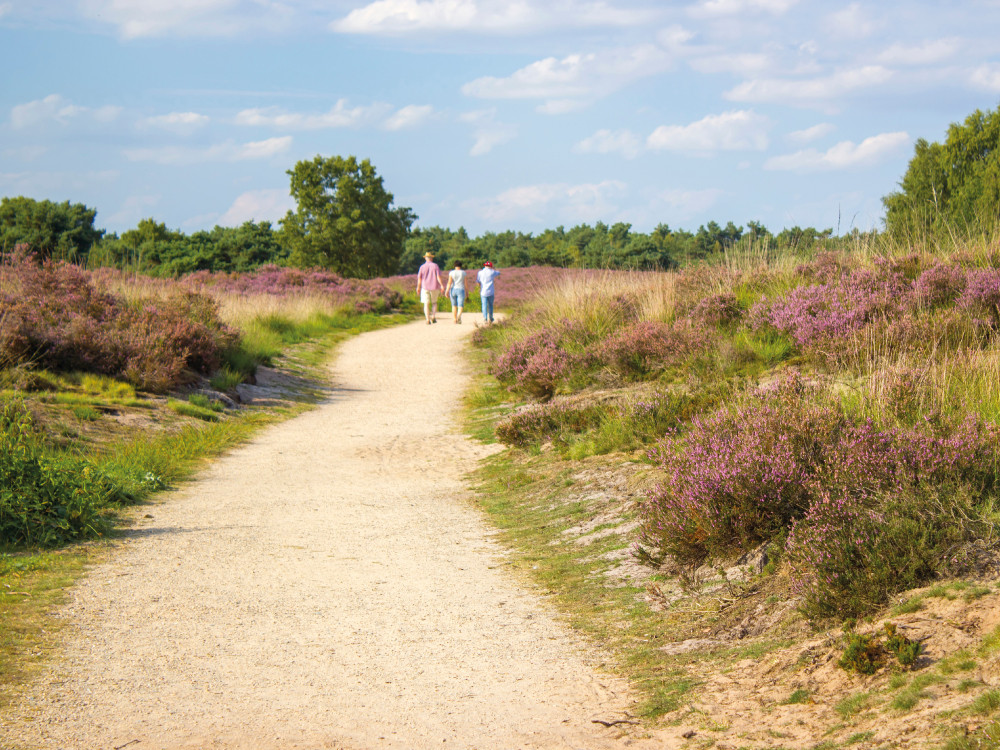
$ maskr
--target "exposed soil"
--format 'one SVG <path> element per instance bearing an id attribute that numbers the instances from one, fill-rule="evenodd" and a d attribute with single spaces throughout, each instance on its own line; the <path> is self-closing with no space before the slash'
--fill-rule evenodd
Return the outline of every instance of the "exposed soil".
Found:
<path id="1" fill-rule="evenodd" d="M 515 581 L 488 529 L 469 502 L 462 474 L 488 450 L 460 435 L 453 410 L 468 380 L 460 350 L 473 325 L 415 324 L 366 334 L 344 343 L 333 366 L 335 388 L 319 408 L 275 427 L 212 465 L 199 480 L 143 509 L 123 542 L 76 587 L 61 617 L 68 621 L 64 649 L 0 723 L 0 746 L 37 748 L 559 748 L 666 747 L 624 721 L 634 699 L 626 683 L 599 670 L 601 655 L 588 649 L 559 622 L 544 600 Z"/>

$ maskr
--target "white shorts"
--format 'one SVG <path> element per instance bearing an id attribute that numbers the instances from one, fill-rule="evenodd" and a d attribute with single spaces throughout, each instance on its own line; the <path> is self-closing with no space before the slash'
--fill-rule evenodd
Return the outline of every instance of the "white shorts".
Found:
<path id="1" fill-rule="evenodd" d="M 420 299 L 421 303 L 428 303 L 426 302 L 435 303 L 439 295 L 440 290 L 436 289 L 427 289 L 422 289 Z"/>

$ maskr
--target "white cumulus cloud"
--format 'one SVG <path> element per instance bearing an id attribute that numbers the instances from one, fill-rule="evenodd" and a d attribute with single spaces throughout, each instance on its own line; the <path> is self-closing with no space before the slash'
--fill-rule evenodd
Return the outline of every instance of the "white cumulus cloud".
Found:
<path id="1" fill-rule="evenodd" d="M 420 125 L 433 115 L 433 107 L 429 105 L 409 105 L 401 108 L 387 118 L 383 124 L 383 128 L 390 131 L 396 131 L 416 127 Z"/>
<path id="2" fill-rule="evenodd" d="M 838 35 L 853 38 L 861 38 L 869 36 L 881 27 L 881 23 L 871 16 L 869 12 L 862 7 L 860 3 L 854 2 L 843 8 L 828 15 L 826 19 L 826 27 Z"/>
<path id="3" fill-rule="evenodd" d="M 630 48 L 610 50 L 598 53 L 574 54 L 561 58 L 549 57 L 530 64 L 505 77 L 481 77 L 463 85 L 462 92 L 469 96 L 487 99 L 546 99 L 550 101 L 541 111 L 550 114 L 571 111 L 577 106 L 607 95 L 638 79 L 659 74 L 673 66 L 673 57 L 657 45 L 648 44 Z"/>
<path id="4" fill-rule="evenodd" d="M 996 64 L 985 64 L 973 70 L 970 76 L 970 81 L 977 87 L 996 92 L 1000 92 L 1000 65 Z"/>
<path id="5" fill-rule="evenodd" d="M 128 39 L 173 36 L 193 37 L 232 36 L 254 32 L 269 33 L 292 26 L 300 10 L 289 3 L 253 0 L 81 0 L 80 7 L 84 14 L 97 21 L 114 26 L 121 37 Z"/>
<path id="6" fill-rule="evenodd" d="M 893 44 L 877 56 L 876 61 L 888 65 L 926 65 L 940 63 L 953 57 L 960 51 L 962 41 L 955 37 L 951 37 L 926 42 L 918 45 Z"/>
<path id="7" fill-rule="evenodd" d="M 793 142 L 800 143 L 805 143 L 817 140 L 827 135 L 835 130 L 835 126 L 831 123 L 819 123 L 819 124 L 803 129 L 791 132 L 787 135 L 787 139 Z"/>
<path id="8" fill-rule="evenodd" d="M 192 112 L 174 112 L 169 114 L 148 117 L 140 121 L 140 126 L 166 130 L 172 132 L 186 134 L 208 124 L 209 118 L 205 115 Z"/>
<path id="9" fill-rule="evenodd" d="M 769 119 L 750 110 L 737 110 L 709 116 L 685 126 L 678 125 L 660 126 L 647 138 L 647 146 L 654 150 L 682 151 L 705 154 L 721 150 L 764 150 L 768 144 Z"/>
<path id="10" fill-rule="evenodd" d="M 618 210 L 616 199 L 626 190 L 626 184 L 616 180 L 608 180 L 597 183 L 569 184 L 565 183 L 537 184 L 511 188 L 488 200 L 469 202 L 466 207 L 488 221 L 500 224 L 521 222 L 544 223 L 568 223 L 591 222 L 605 218 Z"/>
<path id="11" fill-rule="evenodd" d="M 379 103 L 363 106 L 350 106 L 346 99 L 339 99 L 331 109 L 323 113 L 314 114 L 284 111 L 276 107 L 244 109 L 236 115 L 235 122 L 239 125 L 265 127 L 288 130 L 317 130 L 322 129 L 359 127 L 376 123 L 389 114 L 392 108 L 388 104 Z"/>
<path id="12" fill-rule="evenodd" d="M 473 126 L 474 143 L 469 153 L 473 156 L 481 156 L 487 154 L 496 147 L 512 140 L 518 134 L 515 126 L 496 121 L 496 108 L 466 112 L 460 116 L 460 120 Z"/>
<path id="13" fill-rule="evenodd" d="M 776 102 L 788 104 L 807 105 L 821 104 L 859 90 L 876 86 L 887 82 L 892 76 L 892 72 L 883 66 L 871 65 L 863 67 L 839 71 L 828 76 L 808 79 L 756 79 L 742 83 L 723 94 L 727 98 L 734 101 L 761 102 Z"/>
<path id="14" fill-rule="evenodd" d="M 628 130 L 620 130 L 614 131 L 603 129 L 591 136 L 582 140 L 576 144 L 575 151 L 582 153 L 597 153 L 601 154 L 620 153 L 626 158 L 631 159 L 636 157 L 642 150 L 642 141 L 640 137 Z"/>
<path id="15" fill-rule="evenodd" d="M 729 16 L 748 13 L 758 13 L 762 12 L 780 15 L 785 13 L 796 4 L 798 0 L 701 0 L 689 10 L 691 15 L 697 17 L 706 17 Z"/>
<path id="16" fill-rule="evenodd" d="M 882 133 L 868 138 L 857 144 L 851 141 L 842 141 L 824 152 L 813 149 L 802 150 L 791 154 L 773 157 L 767 160 L 764 165 L 765 169 L 779 171 L 814 171 L 837 170 L 872 164 L 910 142 L 910 136 L 905 132 Z"/>
<path id="17" fill-rule="evenodd" d="M 229 208 L 219 219 L 219 224 L 223 226 L 238 226 L 248 221 L 260 222 L 265 221 L 275 222 L 284 217 L 288 210 L 295 210 L 295 202 L 286 189 L 263 189 L 245 192 L 237 197 Z"/>
<path id="18" fill-rule="evenodd" d="M 171 146 L 127 149 L 123 152 L 130 161 L 142 162 L 146 161 L 166 165 L 183 165 L 207 162 L 235 162 L 270 158 L 287 152 L 290 148 L 293 140 L 291 136 L 284 136 L 240 144 L 233 141 L 229 141 L 204 148 L 192 148 Z"/>
<path id="19" fill-rule="evenodd" d="M 359 34 L 401 34 L 425 32 L 522 33 L 569 26 L 581 27 L 634 26 L 648 21 L 656 15 L 652 12 L 617 8 L 605 2 L 582 2 L 578 0 L 561 0 L 544 2 L 536 0 L 377 0 L 369 4 L 351 11 L 347 16 L 332 23 L 331 28 L 337 32 Z"/>

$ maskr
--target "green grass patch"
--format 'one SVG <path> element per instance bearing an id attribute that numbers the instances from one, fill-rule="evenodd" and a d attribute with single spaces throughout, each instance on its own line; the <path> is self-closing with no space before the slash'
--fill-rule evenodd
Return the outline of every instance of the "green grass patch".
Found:
<path id="1" fill-rule="evenodd" d="M 859 692 L 848 696 L 839 701 L 834 707 L 835 711 L 842 717 L 846 719 L 853 717 L 872 706 L 874 698 L 870 692 Z"/>
<path id="2" fill-rule="evenodd" d="M 167 404 L 168 408 L 180 415 L 199 419 L 212 422 L 219 421 L 220 417 L 219 414 L 211 409 L 203 407 L 189 401 L 182 401 L 175 399 L 169 399 Z"/>

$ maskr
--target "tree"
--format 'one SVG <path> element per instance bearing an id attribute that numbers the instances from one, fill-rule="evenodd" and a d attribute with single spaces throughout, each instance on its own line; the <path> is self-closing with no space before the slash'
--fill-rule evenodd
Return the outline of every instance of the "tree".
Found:
<path id="1" fill-rule="evenodd" d="M 988 112 L 976 111 L 967 117 L 963 124 L 951 123 L 945 144 L 929 143 L 923 138 L 917 140 L 914 154 L 900 183 L 901 189 L 884 197 L 883 204 L 886 209 L 886 228 L 889 233 L 908 238 L 935 236 L 960 235 L 994 228 L 1000 218 L 1000 109 Z"/>
<path id="2" fill-rule="evenodd" d="M 30 250 L 43 257 L 51 257 L 67 260 L 84 260 L 95 242 L 104 235 L 104 229 L 94 229 L 94 221 L 97 211 L 82 204 L 56 203 L 46 200 L 40 201 L 21 196 L 13 198 L 3 198 L 0 202 L 0 250 L 11 250 L 16 244 L 27 244 Z"/>
<path id="3" fill-rule="evenodd" d="M 290 211 L 281 222 L 284 242 L 290 250 L 290 263 L 301 267 L 320 266 L 347 276 L 368 278 L 396 273 L 409 229 L 417 217 L 408 207 L 392 208 L 393 195 L 385 190 L 382 180 L 369 160 L 358 161 L 354 156 L 325 158 L 319 155 L 310 161 L 300 161 L 288 173 L 291 178 L 290 192 L 297 205 L 296 212 Z"/>

